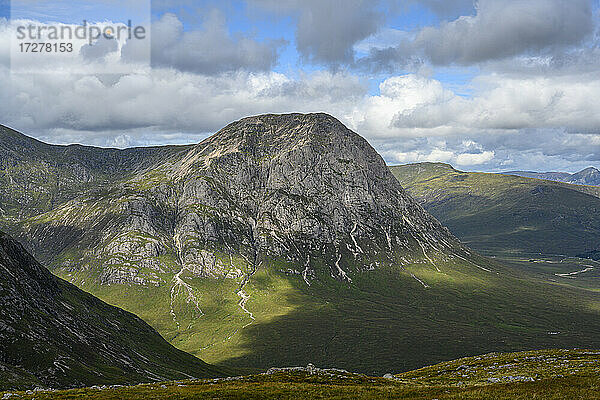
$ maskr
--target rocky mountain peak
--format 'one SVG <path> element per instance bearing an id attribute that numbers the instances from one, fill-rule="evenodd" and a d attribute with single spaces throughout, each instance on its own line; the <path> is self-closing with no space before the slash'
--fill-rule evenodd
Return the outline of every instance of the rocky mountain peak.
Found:
<path id="1" fill-rule="evenodd" d="M 542 172 L 520 171 L 515 171 L 507 172 L 504 174 L 540 179 L 555 181 L 579 185 L 600 186 L 600 171 L 594 167 L 589 167 L 574 174 L 562 172 Z"/>
<path id="2" fill-rule="evenodd" d="M 348 147 L 353 147 L 355 152 L 360 149 L 364 150 L 362 155 L 371 155 L 376 152 L 362 137 L 348 129 L 338 120 L 327 114 L 317 113 L 315 114 L 271 114 L 249 117 L 239 120 L 228 125 L 209 138 L 197 145 L 188 155 L 186 162 L 188 166 L 193 165 L 193 169 L 203 169 L 198 164 L 190 163 L 191 159 L 197 158 L 204 162 L 233 153 L 249 155 L 256 161 L 267 161 L 280 157 L 284 157 L 287 153 L 302 148 L 316 152 L 329 153 L 349 153 Z M 384 164 L 382 159 L 377 155 L 380 160 L 379 164 Z"/>
<path id="3" fill-rule="evenodd" d="M 49 254 L 49 261 L 59 261 L 58 267 L 70 270 L 86 269 L 101 260 L 99 278 L 106 283 L 126 282 L 157 285 L 165 283 L 158 275 L 175 268 L 203 277 L 241 276 L 267 263 L 287 265 L 286 269 L 300 273 L 310 282 L 313 261 L 326 266 L 334 278 L 349 281 L 352 274 L 384 264 L 398 263 L 398 258 L 431 260 L 430 254 L 444 255 L 459 245 L 457 240 L 406 193 L 388 169 L 384 161 L 366 140 L 328 114 L 271 114 L 245 118 L 230 124 L 199 144 L 174 154 L 107 190 L 106 185 L 95 195 L 93 191 L 58 208 L 41 224 L 28 222 L 33 237 L 32 248 L 61 253 L 74 248 L 85 253 L 76 259 Z M 177 265 L 165 264 L 161 261 L 167 254 L 176 254 Z M 61 216 L 71 214 L 67 223 Z M 230 261 L 234 255 L 242 261 Z"/>
<path id="4" fill-rule="evenodd" d="M 304 266 L 311 257 L 325 257 L 334 277 L 349 280 L 347 273 L 341 268 L 345 264 L 356 264 L 358 270 L 376 268 L 374 260 L 386 253 L 387 262 L 392 262 L 401 246 L 407 253 L 423 255 L 423 248 L 450 247 L 457 242 L 441 225 L 405 193 L 382 159 L 366 140 L 327 114 L 288 114 L 251 117 L 232 123 L 195 147 L 169 170 L 179 186 L 174 234 L 180 244 L 178 251 L 183 264 L 199 274 L 213 275 L 228 274 L 229 267 L 204 260 L 219 260 L 219 254 L 239 253 L 255 267 L 264 258 L 277 258 L 297 269 L 298 264 Z"/>
<path id="5" fill-rule="evenodd" d="M 580 173 L 600 173 L 600 170 L 594 167 L 588 167 L 579 172 Z"/>
<path id="6" fill-rule="evenodd" d="M 134 168 L 120 169 L 105 157 L 108 175 L 103 182 L 92 178 L 83 186 L 69 186 L 70 197 L 47 202 L 40 195 L 39 207 L 24 217 L 18 214 L 21 202 L 33 201 L 26 191 L 16 200 L 14 190 L 6 191 L 7 204 L 18 204 L 4 210 L 12 230 L 26 240 L 28 247 L 58 275 L 83 288 L 150 320 L 169 338 L 184 337 L 189 349 L 203 355 L 240 339 L 244 329 L 293 306 L 293 296 L 311 293 L 321 298 L 332 290 L 336 298 L 379 289 L 369 286 L 393 278 L 407 294 L 414 290 L 426 296 L 455 273 L 467 276 L 491 273 L 453 235 L 406 193 L 369 142 L 326 113 L 252 116 L 232 123 L 199 144 L 170 151 L 140 152 Z M 25 188 L 37 185 L 35 168 L 8 170 L 0 179 L 19 178 Z M 91 159 L 104 150 L 87 148 Z M 396 298 L 396 288 L 387 294 Z"/>

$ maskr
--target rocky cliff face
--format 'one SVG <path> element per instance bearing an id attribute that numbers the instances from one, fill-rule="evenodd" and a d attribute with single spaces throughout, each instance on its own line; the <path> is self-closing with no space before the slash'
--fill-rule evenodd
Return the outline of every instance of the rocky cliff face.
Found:
<path id="1" fill-rule="evenodd" d="M 62 146 L 49 145 L 23 135 L 9 128 L 0 125 L 0 221 L 6 219 L 8 223 L 13 222 L 49 211 L 72 199 L 76 198 L 87 190 L 104 186 L 142 170 L 171 155 L 187 151 L 186 146 L 166 146 L 158 148 L 135 148 L 122 150 L 87 147 L 78 145 Z"/>
<path id="2" fill-rule="evenodd" d="M 583 185 L 587 185 L 600 186 L 600 171 L 594 167 L 590 167 L 572 175 L 569 183 Z"/>
<path id="3" fill-rule="evenodd" d="M 178 347 L 215 362 L 255 350 L 243 341 L 251 326 L 263 325 L 299 307 L 328 307 L 333 290 L 340 299 L 362 296 L 387 285 L 377 296 L 405 290 L 427 294 L 450 278 L 492 273 L 405 192 L 369 143 L 328 114 L 292 114 L 249 117 L 231 124 L 199 144 L 179 148 L 120 151 L 90 148 L 58 149 L 87 155 L 86 159 L 70 157 L 68 165 L 48 154 L 59 152 L 54 145 L 39 151 L 63 172 L 71 162 L 91 176 L 83 185 L 78 179 L 61 180 L 61 190 L 50 193 L 71 193 L 67 196 L 36 196 L 36 201 L 12 193 L 8 187 L 4 188 L 8 201 L 30 211 L 25 215 L 9 209 L 3 223 L 24 241 L 29 249 L 58 275 L 92 293 L 141 316 Z M 2 182 L 19 181 L 37 188 L 38 167 L 30 162 L 23 169 L 5 168 Z M 18 149 L 7 153 L 11 160 L 33 158 Z M 276 362 L 285 364 L 298 348 L 279 357 Z M 356 327 L 370 324 L 371 316 L 358 318 Z M 239 365 L 265 367 L 266 359 L 261 356 L 260 361 Z M 291 334 L 281 334 L 277 340 L 295 340 Z"/>
<path id="4" fill-rule="evenodd" d="M 0 365 L 0 390 L 34 385 L 45 387 L 68 387 L 107 383 L 131 383 L 194 376 L 218 376 L 222 374 L 216 369 L 185 353 L 178 351 L 161 338 L 151 327 L 133 315 L 108 305 L 54 276 L 37 262 L 16 242 L 0 231 Z"/>
<path id="5" fill-rule="evenodd" d="M 104 284 L 127 283 L 147 285 L 170 284 L 158 276 L 165 272 L 186 272 L 199 277 L 245 277 L 267 262 L 302 277 L 308 285 L 315 276 L 315 264 L 326 265 L 332 278 L 349 282 L 353 274 L 377 268 L 382 264 L 399 264 L 451 255 L 460 245 L 454 237 L 404 192 L 381 158 L 365 140 L 332 117 L 322 114 L 253 116 L 232 124 L 186 152 L 176 153 L 130 176 L 127 168 L 120 178 L 67 202 L 46 214 L 25 221 L 22 226 L 33 249 L 56 267 L 68 271 L 99 269 L 98 279 Z M 77 258 L 69 257 L 76 249 Z"/>
<path id="6" fill-rule="evenodd" d="M 323 258 L 335 278 L 350 281 L 349 275 L 363 269 L 375 269 L 377 262 L 394 261 L 395 252 L 416 255 L 421 244 L 432 250 L 447 249 L 456 243 L 448 232 L 409 197 L 394 179 L 381 158 L 366 141 L 329 115 L 271 115 L 249 118 L 230 125 L 189 152 L 172 170 L 173 181 L 179 188 L 174 232 L 182 262 L 198 273 L 208 276 L 227 274 L 227 266 L 215 262 L 214 251 L 223 254 L 238 253 L 255 267 L 265 258 L 274 258 L 293 267 L 300 265 L 305 268 L 298 272 L 308 282 L 312 274 L 310 257 Z"/>

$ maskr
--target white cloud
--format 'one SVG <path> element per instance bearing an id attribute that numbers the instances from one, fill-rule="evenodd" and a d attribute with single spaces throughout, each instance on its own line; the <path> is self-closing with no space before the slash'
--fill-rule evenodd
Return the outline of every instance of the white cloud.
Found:
<path id="1" fill-rule="evenodd" d="M 347 72 L 277 73 L 266 67 L 249 72 L 252 61 L 226 52 L 213 54 L 217 61 L 204 60 L 208 67 L 172 68 L 176 63 L 193 60 L 176 57 L 147 73 L 112 76 L 75 74 L 77 65 L 61 74 L 45 75 L 11 74 L 7 67 L 0 67 L 0 122 L 52 142 L 70 143 L 74 142 L 107 146 L 119 146 L 196 142 L 232 121 L 248 115 L 275 112 L 328 112 L 368 139 L 390 162 L 443 161 L 466 167 L 473 166 L 497 169 L 510 163 L 516 167 L 544 161 L 559 168 L 597 163 L 600 159 L 600 101 L 600 77 L 597 72 L 539 76 L 485 72 L 470 83 L 471 97 L 462 97 L 429 75 L 411 74 L 389 77 L 381 83 L 377 94 L 369 94 L 368 80 Z M 165 30 L 154 45 L 173 48 L 186 41 L 174 15 L 160 28 Z M 215 30 L 205 28 L 204 34 L 227 40 L 244 47 L 238 39 L 228 34 L 215 16 Z M 0 43 L 7 43 L 6 31 L 2 31 L 0 23 Z M 237 66 L 232 70 L 218 67 L 219 63 Z"/>
<path id="2" fill-rule="evenodd" d="M 526 55 L 541 56 L 561 52 L 573 46 L 581 45 L 583 41 L 592 36 L 595 24 L 591 0 L 477 0 L 475 15 L 462 15 L 451 21 L 444 21 L 438 26 L 427 26 L 419 30 L 413 39 L 401 40 L 395 44 L 386 48 L 373 47 L 369 55 L 358 61 L 360 66 L 376 70 L 396 70 L 424 60 L 437 65 L 471 65 Z"/>
<path id="3" fill-rule="evenodd" d="M 485 151 L 481 153 L 469 153 L 459 154 L 456 158 L 456 164 L 460 166 L 467 166 L 480 165 L 488 162 L 492 160 L 495 155 L 495 151 Z"/>
<path id="4" fill-rule="evenodd" d="M 397 112 L 391 122 L 396 128 L 407 130 L 425 128 L 433 130 L 450 126 L 461 132 L 486 129 L 511 130 L 530 128 L 565 128 L 571 131 L 587 131 L 600 130 L 600 104 L 589 100 L 600 94 L 600 78 L 569 76 L 545 78 L 519 78 L 493 74 L 479 77 L 474 80 L 475 92 L 473 97 L 468 99 L 446 92 L 442 97 L 439 87 L 430 83 L 424 83 L 423 88 L 430 94 L 420 93 L 417 98 L 427 98 L 412 107 L 404 107 Z M 387 102 L 396 102 L 395 97 L 410 95 L 410 90 L 403 89 L 403 93 L 389 98 Z"/>
<path id="5" fill-rule="evenodd" d="M 421 151 L 399 152 L 395 152 L 391 153 L 395 161 L 401 163 L 432 162 L 452 162 L 455 158 L 455 154 L 451 151 L 444 150 L 438 149 L 434 149 L 429 152 L 425 153 Z"/>
<path id="6" fill-rule="evenodd" d="M 484 166 L 493 170 L 512 159 L 518 166 L 546 157 L 555 165 L 583 165 L 600 161 L 600 104 L 589 100 L 600 97 L 600 81 L 580 82 L 574 77 L 551 80 L 517 80 L 493 75 L 477 78 L 473 98 L 464 98 L 456 95 L 435 79 L 414 75 L 392 77 L 381 83 L 381 94 L 370 95 L 364 82 L 354 75 L 321 71 L 292 78 L 280 73 L 252 73 L 242 72 L 208 76 L 157 68 L 149 74 L 131 74 L 108 80 L 101 76 L 53 75 L 11 75 L 6 68 L 0 68 L 0 108 L 1 122 L 52 142 L 69 143 L 73 142 L 109 146 L 119 146 L 196 142 L 230 122 L 248 115 L 275 112 L 329 112 L 368 139 L 391 162 L 443 161 L 462 166 Z"/>
<path id="7" fill-rule="evenodd" d="M 191 31 L 184 31 L 184 25 L 175 14 L 165 14 L 152 25 L 152 62 L 154 66 L 175 68 L 179 70 L 211 75 L 226 72 L 243 70 L 248 71 L 269 71 L 276 63 L 278 58 L 277 50 L 284 42 L 280 40 L 272 40 L 264 42 L 258 42 L 250 37 L 230 34 L 223 14 L 217 10 L 212 10 L 206 17 L 201 30 Z"/>
<path id="8" fill-rule="evenodd" d="M 440 148 L 434 148 L 430 150 L 425 149 L 410 151 L 408 152 L 394 151 L 387 153 L 388 157 L 395 163 L 405 164 L 406 163 L 431 162 L 438 162 L 449 163 L 460 167 L 469 166 L 475 166 L 485 164 L 493 160 L 495 155 L 494 151 L 484 151 L 480 153 L 464 153 L 458 154 L 451 150 Z"/>

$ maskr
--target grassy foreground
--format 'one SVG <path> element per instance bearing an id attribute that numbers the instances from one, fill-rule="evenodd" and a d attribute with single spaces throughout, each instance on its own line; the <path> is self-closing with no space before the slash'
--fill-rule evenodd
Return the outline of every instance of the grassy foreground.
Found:
<path id="1" fill-rule="evenodd" d="M 21 399 L 158 399 L 316 399 L 320 398 L 337 399 L 380 399 L 385 398 L 434 399 L 587 399 L 596 398 L 600 385 L 600 352 L 581 350 L 546 350 L 516 353 L 495 354 L 459 359 L 386 378 L 372 377 L 337 370 L 283 369 L 246 377 L 147 384 L 128 387 L 100 387 L 62 391 L 39 391 L 4 393 L 2 398 Z"/>

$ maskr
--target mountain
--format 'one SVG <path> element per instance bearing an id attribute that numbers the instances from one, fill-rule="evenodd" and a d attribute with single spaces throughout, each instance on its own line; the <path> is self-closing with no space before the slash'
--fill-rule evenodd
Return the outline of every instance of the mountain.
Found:
<path id="1" fill-rule="evenodd" d="M 120 150 L 75 146 L 53 146 L 35 143 L 31 154 L 27 137 L 10 130 L 1 158 L 0 185 L 7 206 L 1 223 L 61 277 L 108 302 L 135 313 L 159 331 L 172 345 L 221 366 L 263 369 L 276 366 L 316 364 L 372 373 L 402 371 L 465 355 L 493 351 L 600 344 L 600 320 L 594 304 L 599 301 L 598 294 L 539 282 L 470 251 L 404 191 L 375 150 L 365 140 L 325 113 L 251 116 L 233 123 L 195 146 Z M 44 176 L 50 168 L 56 183 L 49 186 Z"/>
<path id="2" fill-rule="evenodd" d="M 392 171 L 404 188 L 428 210 L 462 240 L 475 249 L 490 255 L 522 254 L 526 257 L 542 254 L 547 255 L 575 256 L 600 250 L 600 189 L 541 180 L 487 173 L 470 173 L 459 171 L 446 164 L 430 163 L 422 163 L 390 167 Z"/>
<path id="3" fill-rule="evenodd" d="M 95 148 L 77 145 L 63 146 L 49 145 L 23 135 L 9 128 L 0 125 L 0 220 L 7 218 L 10 222 L 40 214 L 80 195 L 84 191 L 110 184 L 116 177 L 121 178 L 130 176 L 137 171 L 151 166 L 162 159 L 187 150 L 187 146 L 172 146 L 125 149 L 126 150 Z"/>
<path id="4" fill-rule="evenodd" d="M 18 387 L 70 387 L 97 384 L 123 384 L 182 378 L 224 376 L 222 371 L 172 347 L 149 326 L 137 317 L 118 308 L 110 306 L 53 275 L 25 251 L 22 246 L 0 231 L 0 350 L 0 390 Z"/>
<path id="5" fill-rule="evenodd" d="M 555 181 L 573 184 L 582 185 L 600 186 L 600 171 L 592 166 L 579 172 L 572 174 L 560 172 L 542 172 L 520 171 L 511 171 L 503 173 L 503 174 L 547 180 Z"/>

